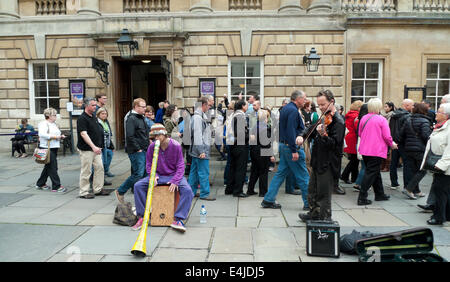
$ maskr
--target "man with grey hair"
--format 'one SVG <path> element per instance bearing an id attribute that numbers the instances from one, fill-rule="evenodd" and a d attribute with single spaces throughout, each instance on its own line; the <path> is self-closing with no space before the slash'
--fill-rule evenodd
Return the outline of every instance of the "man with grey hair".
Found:
<path id="1" fill-rule="evenodd" d="M 192 158 L 189 177 L 189 183 L 193 191 L 194 196 L 196 194 L 199 184 L 200 186 L 200 199 L 212 201 L 216 198 L 210 195 L 209 172 L 209 166 L 210 150 L 211 140 L 210 142 L 211 135 L 210 126 L 207 121 L 205 114 L 210 109 L 211 101 L 206 97 L 200 97 L 197 102 L 195 112 L 191 119 L 190 127 L 191 133 L 191 145 L 189 151 L 189 153 Z"/>
<path id="2" fill-rule="evenodd" d="M 447 94 L 443 96 L 441 100 L 441 104 L 450 103 L 450 94 Z"/>
<path id="3" fill-rule="evenodd" d="M 98 123 L 98 120 L 94 114 L 97 104 L 95 99 L 87 97 L 84 101 L 84 111 L 77 121 L 77 128 L 78 140 L 77 147 L 80 153 L 81 165 L 80 180 L 79 184 L 80 188 L 79 194 L 80 198 L 91 199 L 95 197 L 94 195 L 107 195 L 111 192 L 108 192 L 103 189 L 104 181 L 104 171 L 102 159 L 103 133 Z M 88 182 L 92 172 L 91 169 L 93 165 L 94 171 L 93 186 L 94 194 L 89 193 L 90 183 Z"/>
<path id="4" fill-rule="evenodd" d="M 398 150 L 392 150 L 392 154 L 390 167 L 390 171 L 391 189 L 395 190 L 399 187 L 397 169 L 398 169 L 399 159 L 402 158 L 403 162 L 403 184 L 405 188 L 412 177 L 410 170 L 406 161 L 406 155 L 404 145 L 401 138 L 400 134 L 405 123 L 405 122 L 409 120 L 411 116 L 411 113 L 414 107 L 414 101 L 410 99 L 404 99 L 402 102 L 401 107 L 395 110 L 390 120 L 389 125 L 391 132 L 392 140 L 398 144 Z"/>
<path id="5" fill-rule="evenodd" d="M 280 114 L 279 127 L 279 149 L 280 161 L 278 169 L 272 180 L 261 204 L 263 208 L 281 209 L 281 205 L 275 202 L 276 197 L 278 193 L 279 188 L 290 172 L 295 176 L 295 185 L 301 188 L 304 208 L 308 208 L 308 202 L 307 197 L 308 191 L 309 175 L 306 166 L 305 153 L 302 146 L 303 140 L 302 135 L 305 127 L 299 112 L 299 108 L 302 108 L 306 100 L 306 94 L 302 91 L 297 90 L 292 93 L 290 103 L 283 107 Z"/>

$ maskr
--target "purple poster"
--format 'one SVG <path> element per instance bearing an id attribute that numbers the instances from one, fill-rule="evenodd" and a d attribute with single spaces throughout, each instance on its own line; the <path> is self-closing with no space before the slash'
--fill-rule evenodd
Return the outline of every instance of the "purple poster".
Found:
<path id="1" fill-rule="evenodd" d="M 200 84 L 200 90 L 202 95 L 214 95 L 214 88 L 215 90 L 214 83 L 215 85 L 214 81 L 201 81 Z"/>
<path id="2" fill-rule="evenodd" d="M 83 81 L 73 81 L 69 82 L 69 88 L 71 101 L 73 102 L 73 110 L 72 114 L 75 115 L 81 115 L 83 111 L 82 106 L 85 93 L 84 94 L 85 88 L 85 82 Z"/>

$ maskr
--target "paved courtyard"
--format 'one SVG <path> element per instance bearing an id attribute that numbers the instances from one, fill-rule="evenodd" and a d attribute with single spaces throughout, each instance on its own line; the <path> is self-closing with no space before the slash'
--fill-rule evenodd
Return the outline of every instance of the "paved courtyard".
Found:
<path id="1" fill-rule="evenodd" d="M 106 262 L 132 262 L 137 261 L 162 262 L 186 261 L 191 262 L 225 262 L 338 261 L 357 261 L 357 256 L 341 254 L 339 259 L 313 257 L 306 256 L 306 236 L 305 225 L 297 218 L 301 208 L 301 196 L 287 195 L 281 186 L 277 200 L 282 206 L 282 210 L 264 209 L 260 207 L 261 197 L 236 198 L 224 194 L 223 177 L 225 162 L 211 161 L 211 172 L 212 192 L 218 199 L 212 203 L 194 198 L 189 217 L 186 223 L 187 231 L 184 235 L 166 227 L 150 227 L 147 236 L 147 258 L 136 258 L 129 253 L 139 233 L 128 227 L 112 224 L 116 201 L 113 195 L 87 200 L 78 198 L 78 185 L 80 162 L 78 154 L 59 156 L 59 173 L 63 185 L 69 189 L 66 193 L 54 193 L 47 191 L 38 191 L 33 187 L 43 168 L 30 158 L 22 159 L 11 158 L 9 152 L 1 152 L 0 161 L 0 261 L 57 262 L 61 261 Z M 346 191 L 347 195 L 332 195 L 333 219 L 339 222 L 342 235 L 354 230 L 384 233 L 425 226 L 430 214 L 421 212 L 416 205 L 427 199 L 409 200 L 400 191 L 389 190 L 388 173 L 382 173 L 386 193 L 391 195 L 391 200 L 361 207 L 356 204 L 357 194 L 350 185 L 342 184 Z M 110 179 L 116 189 L 129 174 L 130 163 L 127 156 L 123 151 L 115 152 L 111 170 L 117 176 Z M 450 261 L 450 226 L 448 222 L 442 227 L 432 227 L 437 252 Z M 209 212 L 207 224 L 199 224 L 199 211 L 203 203 Z M 432 179 L 428 174 L 421 183 L 422 190 L 428 194 Z M 134 204 L 133 195 L 127 193 L 125 198 Z M 374 199 L 371 192 L 368 199 Z"/>

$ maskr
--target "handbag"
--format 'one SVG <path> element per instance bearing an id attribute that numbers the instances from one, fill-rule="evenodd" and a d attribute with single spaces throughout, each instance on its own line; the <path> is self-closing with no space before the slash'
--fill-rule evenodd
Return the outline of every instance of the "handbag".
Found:
<path id="1" fill-rule="evenodd" d="M 426 156 L 423 169 L 436 173 L 444 173 L 444 171 L 439 169 L 436 169 L 435 165 L 442 157 L 442 155 L 437 155 L 432 152 L 431 147 Z"/>
<path id="2" fill-rule="evenodd" d="M 42 148 L 44 149 L 38 148 L 40 147 L 35 148 L 33 155 L 35 158 L 35 162 L 41 164 L 48 164 L 50 161 L 50 138 L 47 143 L 47 148 Z M 48 124 L 48 134 L 50 133 L 50 129 Z"/>

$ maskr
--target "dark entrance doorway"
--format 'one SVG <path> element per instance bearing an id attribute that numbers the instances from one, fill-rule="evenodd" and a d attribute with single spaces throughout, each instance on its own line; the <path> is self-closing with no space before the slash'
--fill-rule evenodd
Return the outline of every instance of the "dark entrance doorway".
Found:
<path id="1" fill-rule="evenodd" d="M 136 57 L 131 60 L 126 60 L 119 58 L 114 58 L 115 80 L 116 85 L 114 101 L 115 101 L 116 126 L 115 131 L 116 132 L 117 148 L 124 148 L 124 117 L 132 108 L 133 99 L 142 98 L 150 105 L 157 111 L 158 107 L 158 103 L 167 99 L 167 85 L 166 76 L 161 66 L 161 57 L 145 57 Z"/>

